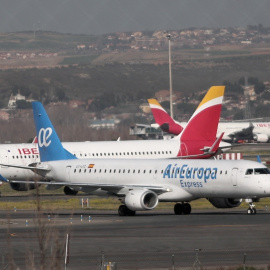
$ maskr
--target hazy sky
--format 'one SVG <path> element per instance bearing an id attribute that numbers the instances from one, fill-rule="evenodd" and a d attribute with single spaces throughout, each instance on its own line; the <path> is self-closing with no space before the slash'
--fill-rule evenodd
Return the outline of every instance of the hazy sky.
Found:
<path id="1" fill-rule="evenodd" d="M 119 31 L 156 30 L 166 30 L 181 29 L 191 27 L 244 27 L 261 23 L 266 27 L 270 27 L 270 0 L 0 0 L 0 32 L 12 32 L 39 29 L 59 32 L 64 33 L 89 34 L 98 34 L 111 33 Z"/>

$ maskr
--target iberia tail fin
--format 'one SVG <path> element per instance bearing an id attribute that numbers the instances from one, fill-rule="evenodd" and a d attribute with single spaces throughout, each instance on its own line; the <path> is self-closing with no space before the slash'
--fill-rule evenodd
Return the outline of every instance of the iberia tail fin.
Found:
<path id="1" fill-rule="evenodd" d="M 221 112 L 223 99 L 225 90 L 225 86 L 212 86 L 208 91 L 203 99 L 190 119 L 181 134 L 181 142 L 188 141 L 210 141 L 214 142 L 216 140 L 217 130 Z"/>
<path id="2" fill-rule="evenodd" d="M 183 127 L 173 119 L 171 117 L 164 109 L 159 103 L 156 99 L 148 99 L 148 104 L 149 102 L 150 107 L 156 123 L 157 123 L 164 132 L 167 132 L 171 134 L 178 135 L 180 134 L 183 129 Z"/>
<path id="3" fill-rule="evenodd" d="M 72 159 L 76 159 L 76 157 L 69 152 L 65 149 L 64 149 L 56 132 L 44 108 L 40 102 L 32 102 L 33 113 L 36 131 L 40 156 L 40 159 L 42 162 L 47 161 L 59 160 Z"/>

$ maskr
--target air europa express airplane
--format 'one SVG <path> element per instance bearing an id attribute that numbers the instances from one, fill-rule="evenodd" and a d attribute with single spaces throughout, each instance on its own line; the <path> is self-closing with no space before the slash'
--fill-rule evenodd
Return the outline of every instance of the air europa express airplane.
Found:
<path id="1" fill-rule="evenodd" d="M 270 138 L 270 122 L 219 122 L 217 132 L 217 138 L 220 134 L 224 133 L 223 140 L 230 142 L 236 142 L 239 140 L 244 140 L 260 142 L 269 142 Z M 160 128 L 165 132 L 175 135 L 179 135 L 187 124 L 186 122 L 178 122 L 171 118 L 169 114 L 165 110 L 159 103 L 156 99 L 148 99 L 148 102 L 153 114 L 155 121 Z"/>
<path id="2" fill-rule="evenodd" d="M 33 102 L 33 109 L 36 131 L 39 138 L 38 143 L 41 162 L 27 166 L 17 166 L 20 168 L 32 170 L 42 176 L 45 180 L 36 182 L 36 184 L 45 184 L 52 188 L 66 186 L 74 190 L 94 194 L 108 194 L 118 197 L 122 203 L 119 207 L 118 212 L 120 216 L 127 215 L 135 215 L 135 211 L 150 210 L 155 208 L 159 202 L 176 202 L 174 209 L 175 214 L 191 214 L 190 201 L 200 198 L 207 198 L 215 207 L 229 208 L 238 206 L 241 202 L 241 198 L 250 199 L 250 205 L 247 211 L 248 214 L 255 214 L 256 210 L 251 200 L 270 196 L 270 172 L 265 166 L 258 162 L 239 160 L 217 160 L 203 159 L 199 160 L 155 159 L 98 159 L 94 158 L 78 159 L 63 147 L 45 111 L 39 102 Z"/>
<path id="3" fill-rule="evenodd" d="M 127 141 L 84 142 L 63 143 L 63 145 L 70 153 L 79 158 L 91 158 L 100 159 L 112 158 L 125 159 L 130 158 L 135 159 L 183 158 L 207 158 L 220 152 L 222 147 L 228 147 L 231 145 L 226 143 L 219 146 L 220 139 L 216 139 L 217 124 L 219 120 L 224 92 L 224 86 L 212 86 L 193 115 L 189 123 L 186 127 L 182 134 L 170 140 L 155 140 L 137 141 L 133 140 Z M 4 145 L 0 145 L 0 150 L 1 162 L 7 164 L 13 164 L 25 166 L 39 161 L 39 152 L 35 144 L 8 144 Z M 32 171 L 28 171 L 17 168 L 13 168 L 0 166 L 0 174 L 4 179 L 15 180 L 34 180 L 37 176 Z M 14 190 L 24 191 L 34 186 L 21 183 L 15 183 L 9 183 Z M 73 192 L 68 187 L 64 190 L 67 195 Z M 42 140 L 46 133 L 40 133 L 38 140 Z"/>

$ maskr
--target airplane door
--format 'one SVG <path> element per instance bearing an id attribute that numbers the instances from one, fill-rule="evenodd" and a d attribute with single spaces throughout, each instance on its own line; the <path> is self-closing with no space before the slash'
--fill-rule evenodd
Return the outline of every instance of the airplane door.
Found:
<path id="1" fill-rule="evenodd" d="M 66 166 L 66 181 L 69 182 L 70 182 L 70 174 L 71 166 Z"/>
<path id="2" fill-rule="evenodd" d="M 233 186 L 237 186 L 237 180 L 238 168 L 233 168 L 232 170 L 231 177 L 231 181 Z"/>

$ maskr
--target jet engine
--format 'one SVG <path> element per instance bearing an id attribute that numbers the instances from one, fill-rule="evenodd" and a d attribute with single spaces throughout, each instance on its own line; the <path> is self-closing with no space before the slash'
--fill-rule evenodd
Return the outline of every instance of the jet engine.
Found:
<path id="1" fill-rule="evenodd" d="M 258 142 L 263 143 L 268 142 L 269 138 L 267 134 L 255 134 L 253 137 L 256 142 Z"/>
<path id="2" fill-rule="evenodd" d="M 209 198 L 208 200 L 211 204 L 217 208 L 232 208 L 237 207 L 241 204 L 242 200 L 243 199 L 226 198 Z"/>
<path id="3" fill-rule="evenodd" d="M 67 186 L 65 186 L 64 189 L 64 193 L 67 195 L 77 195 L 78 191 L 75 190 Z"/>
<path id="4" fill-rule="evenodd" d="M 36 189 L 36 185 L 34 184 L 14 183 L 10 182 L 12 183 L 9 183 L 11 188 L 14 190 L 19 191 L 26 191 Z"/>
<path id="5" fill-rule="evenodd" d="M 152 191 L 148 190 L 132 190 L 127 193 L 127 194 L 124 201 L 125 205 L 131 210 L 134 211 L 139 210 L 137 211 L 148 210 L 154 209 L 157 206 L 158 202 L 158 198 L 157 194 Z"/>

